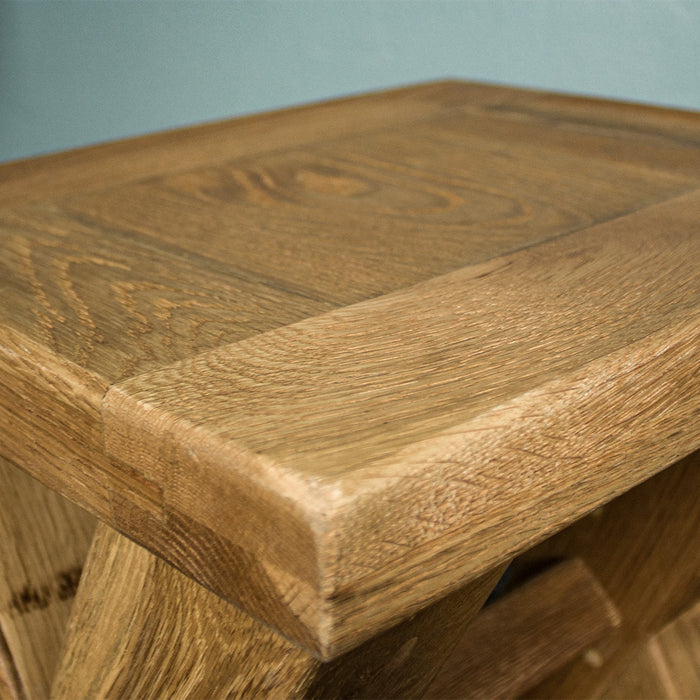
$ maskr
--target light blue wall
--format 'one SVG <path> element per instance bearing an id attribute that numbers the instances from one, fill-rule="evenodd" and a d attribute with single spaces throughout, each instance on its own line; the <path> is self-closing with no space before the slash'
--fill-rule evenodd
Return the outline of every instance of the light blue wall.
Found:
<path id="1" fill-rule="evenodd" d="M 700 109 L 700 0 L 360 0 L 299 0 L 102 2 L 0 1 L 0 161 L 170 127 L 392 85 L 450 76 L 593 94 Z"/>

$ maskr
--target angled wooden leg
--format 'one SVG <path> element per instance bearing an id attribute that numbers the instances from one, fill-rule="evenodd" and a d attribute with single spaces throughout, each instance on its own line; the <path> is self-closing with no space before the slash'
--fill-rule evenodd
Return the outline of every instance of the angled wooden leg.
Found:
<path id="1" fill-rule="evenodd" d="M 695 452 L 534 549 L 521 559 L 533 561 L 570 557 L 581 557 L 591 569 L 619 610 L 622 622 L 618 635 L 562 669 L 532 690 L 532 697 L 586 697 L 609 696 L 605 688 L 619 676 L 644 642 L 700 599 L 700 452 Z"/>
<path id="2" fill-rule="evenodd" d="M 700 698 L 700 599 L 693 607 L 643 644 L 620 674 L 605 688 L 604 697 L 614 699 L 634 698 L 638 700 L 658 700 L 658 698 Z"/>
<path id="3" fill-rule="evenodd" d="M 476 617 L 427 691 L 426 696 L 435 700 L 448 698 L 473 699 L 494 699 L 514 698 L 609 634 L 619 623 L 619 615 L 597 580 L 581 560 L 570 560 L 555 565 L 484 608 Z"/>
<path id="4" fill-rule="evenodd" d="M 53 689 L 53 697 L 67 700 L 82 697 L 118 698 L 289 697 L 419 697 L 471 618 L 477 613 L 499 577 L 502 569 L 491 572 L 410 619 L 335 660 L 325 664 L 213 594 L 152 554 L 102 524 L 94 540 L 71 621 L 64 655 Z"/>
<path id="5" fill-rule="evenodd" d="M 53 674 L 59 659 L 61 646 L 75 592 L 96 523 L 94 518 L 48 489 L 0 457 L 0 698 L 47 698 Z"/>

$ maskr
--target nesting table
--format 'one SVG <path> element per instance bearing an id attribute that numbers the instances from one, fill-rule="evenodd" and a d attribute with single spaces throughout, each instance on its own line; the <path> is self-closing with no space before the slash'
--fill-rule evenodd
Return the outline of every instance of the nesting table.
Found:
<path id="1" fill-rule="evenodd" d="M 0 615 L 0 672 L 8 698 L 47 693 L 57 697 L 462 697 L 478 669 L 461 664 L 454 651 L 477 625 L 481 647 L 515 627 L 520 599 L 525 633 L 539 622 L 533 606 L 559 600 L 556 626 L 587 638 L 555 670 L 530 653 L 526 662 L 510 661 L 491 675 L 529 677 L 502 692 L 579 693 L 602 693 L 630 664 L 644 641 L 691 607 L 700 592 L 700 354 L 700 114 L 449 80 L 148 136 L 0 166 L 0 443 L 5 487 L 3 528 L 35 554 L 46 583 L 27 583 L 21 548 L 6 556 Z M 48 623 L 56 640 L 37 681 L 17 619 L 55 606 L 64 611 Z M 512 560 L 517 573 L 544 561 L 559 562 L 560 575 L 543 573 L 542 593 L 513 590 L 478 613 Z M 586 634 L 599 627 L 613 636 L 593 653 Z"/>

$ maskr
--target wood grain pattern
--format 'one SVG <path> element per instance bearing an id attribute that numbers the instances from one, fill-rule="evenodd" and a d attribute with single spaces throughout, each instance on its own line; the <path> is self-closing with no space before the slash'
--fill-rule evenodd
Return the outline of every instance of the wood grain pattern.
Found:
<path id="1" fill-rule="evenodd" d="M 1 633 L 0 635 L 0 700 L 24 700 L 20 687 L 20 682 L 17 676 L 17 672 L 13 662 L 6 642 Z"/>
<path id="2" fill-rule="evenodd" d="M 644 644 L 618 678 L 605 689 L 604 696 L 612 699 L 633 697 L 642 700 L 649 700 L 661 698 L 672 700 L 680 700 L 700 697 L 700 602 L 667 626 Z"/>
<path id="3" fill-rule="evenodd" d="M 0 697 L 21 700 L 48 698 L 53 675 L 59 661 L 60 650 L 77 586 L 95 526 L 93 518 L 46 488 L 21 471 L 0 458 Z"/>
<path id="4" fill-rule="evenodd" d="M 535 548 L 520 559 L 524 563 L 550 560 L 559 557 L 581 557 L 604 587 L 620 612 L 622 623 L 618 634 L 596 650 L 594 666 L 585 657 L 572 662 L 531 690 L 530 698 L 557 697 L 575 698 L 608 697 L 606 687 L 621 675 L 641 645 L 700 599 L 700 503 L 696 495 L 700 492 L 700 453 L 696 452 Z"/>
<path id="5" fill-rule="evenodd" d="M 531 146 L 499 149 L 499 142 L 472 136 L 464 129 L 441 135 L 436 120 L 427 125 L 415 124 L 353 138 L 236 161 L 69 199 L 60 205 L 72 215 L 100 227 L 117 228 L 170 243 L 217 260 L 226 260 L 286 287 L 341 305 L 351 304 L 556 236 L 604 221 L 698 186 L 696 178 L 614 163 L 584 154 L 552 152 Z"/>
<path id="6" fill-rule="evenodd" d="M 502 568 L 345 656 L 325 664 L 295 646 L 109 528 L 99 526 L 71 621 L 66 651 L 52 692 L 54 698 L 196 698 L 215 697 L 238 698 L 419 697 L 469 620 L 475 615 L 500 575 Z"/>
<path id="7" fill-rule="evenodd" d="M 700 194 L 691 194 L 563 239 L 464 269 L 382 298 L 349 307 L 209 352 L 121 383 L 111 390 L 110 402 L 121 394 L 211 432 L 224 441 L 236 441 L 296 471 L 322 478 L 340 478 L 450 427 L 484 413 L 498 405 L 606 355 L 611 354 L 674 324 L 690 322 L 700 308 L 700 275 L 696 263 L 699 253 Z M 157 466 L 146 465 L 143 472 L 162 479 Z"/>
<path id="8" fill-rule="evenodd" d="M 197 256 L 117 230 L 89 226 L 78 219 L 65 217 L 54 207 L 48 206 L 0 216 L 3 245 L 0 266 L 4 303 L 0 309 L 0 325 L 19 332 L 81 368 L 95 373 L 106 382 L 113 382 L 226 343 L 231 342 L 312 316 L 332 308 L 332 304 L 295 293 L 229 264 L 217 263 Z"/>
<path id="9" fill-rule="evenodd" d="M 620 623 L 619 614 L 596 579 L 581 560 L 569 560 L 556 565 L 483 609 L 467 630 L 426 692 L 426 698 L 514 698 L 599 640 Z"/>
<path id="10" fill-rule="evenodd" d="M 303 558 L 293 538 L 279 532 L 275 507 L 290 521 L 308 527 L 314 538 L 319 581 L 301 580 L 319 589 L 322 610 L 318 632 L 320 654 L 334 655 L 419 606 L 447 591 L 647 477 L 700 444 L 697 347 L 700 334 L 699 220 L 700 196 L 694 194 L 627 217 L 393 294 L 265 334 L 138 377 L 110 389 L 104 402 L 107 450 L 156 483 L 163 484 L 164 508 L 185 512 L 229 538 L 253 536 L 276 544 L 259 552 L 291 572 L 280 553 Z M 266 498 L 267 522 L 238 495 L 244 487 L 248 498 Z M 366 614 L 366 599 L 384 602 L 376 616 Z M 235 524 L 225 518 L 233 502 L 242 506 Z M 422 572 L 434 571 L 432 585 Z"/>
<path id="11" fill-rule="evenodd" d="M 608 155 L 618 160 L 637 160 L 642 152 L 651 149 L 645 162 L 655 169 L 666 162 L 676 173 L 688 165 L 691 173 L 697 174 L 696 162 L 700 124 L 697 113 L 600 99 L 575 97 L 507 87 L 447 80 L 285 110 L 156 134 L 0 165 L 0 207 L 99 189 L 178 170 L 185 170 L 238 157 L 389 127 L 402 123 L 426 120 L 434 116 L 476 114 L 480 129 L 495 123 L 513 133 L 519 125 L 544 127 L 549 134 L 542 145 L 550 148 L 563 137 L 581 151 L 589 148 L 587 137 L 594 134 L 604 140 L 604 148 L 591 148 L 591 155 Z"/>
<path id="12" fill-rule="evenodd" d="M 672 679 L 675 698 L 692 697 L 700 697 L 700 600 L 693 607 L 659 633 L 655 639 L 655 644 L 662 663 L 668 671 L 668 676 Z"/>
<path id="13" fill-rule="evenodd" d="M 0 328 L 0 454 L 14 463 L 48 486 L 94 513 L 109 513 L 109 489 L 105 482 L 109 462 L 104 453 L 100 406 L 109 385 L 94 374 L 62 358 L 44 346 L 9 328 Z"/>
<path id="14" fill-rule="evenodd" d="M 201 582 L 260 618 L 273 620 L 276 627 L 308 648 L 314 648 L 318 623 L 317 597 L 311 585 L 299 582 L 299 577 L 284 576 L 282 567 L 254 556 L 255 549 L 248 540 L 237 537 L 233 541 L 217 532 L 219 527 L 206 527 L 184 512 L 165 511 L 161 485 L 122 463 L 110 461 L 104 451 L 100 405 L 108 386 L 92 373 L 54 354 L 21 334 L 0 329 L 0 426 L 3 435 L 16 435 L 23 439 L 0 440 L 0 453 L 52 488 L 163 556 Z M 307 526 L 296 528 L 278 507 L 277 528 L 286 532 L 297 544 L 297 557 L 284 557 L 295 573 L 304 572 L 303 580 L 317 580 L 313 558 L 313 540 Z M 269 513 L 263 508 L 264 500 L 245 498 L 246 488 L 239 490 L 238 505 L 248 502 L 247 512 L 252 522 L 269 522 Z M 260 533 L 253 528 L 251 541 L 260 543 Z"/>
<path id="15" fill-rule="evenodd" d="M 698 252 L 699 186 L 697 163 L 699 115 L 449 81 L 229 122 L 0 166 L 0 437 L 0 453 L 207 586 L 326 659 L 335 656 L 429 604 L 697 447 Z"/>
<path id="16" fill-rule="evenodd" d="M 466 104 L 459 115 L 450 115 L 430 120 L 436 136 L 446 129 L 449 139 L 458 138 L 460 142 L 468 142 L 474 137 L 489 138 L 506 146 L 506 152 L 513 148 L 543 149 L 547 151 L 592 157 L 617 164 L 625 164 L 697 178 L 700 174 L 698 155 L 700 140 L 697 117 L 694 113 L 612 103 L 602 100 L 578 100 L 559 95 L 536 94 L 524 92 L 508 100 L 477 104 Z"/>
<path id="17" fill-rule="evenodd" d="M 233 158 L 374 129 L 406 121 L 422 119 L 446 111 L 445 98 L 451 102 L 456 87 L 466 99 L 478 99 L 480 95 L 492 93 L 486 86 L 451 83 L 447 81 L 347 98 L 324 103 L 149 135 L 0 165 L 0 206 L 13 206 L 85 191 L 92 191 L 168 172 L 183 170 Z"/>

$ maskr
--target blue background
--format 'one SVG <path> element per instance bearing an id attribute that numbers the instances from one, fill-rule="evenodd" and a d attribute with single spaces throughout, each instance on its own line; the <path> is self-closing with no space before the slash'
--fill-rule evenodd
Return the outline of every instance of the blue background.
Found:
<path id="1" fill-rule="evenodd" d="M 700 1 L 664 0 L 301 0 L 103 2 L 0 1 L 0 161 L 166 128 L 388 86 L 445 77 L 456 77 L 599 95 L 700 109 Z"/>

